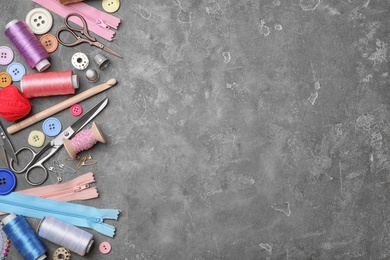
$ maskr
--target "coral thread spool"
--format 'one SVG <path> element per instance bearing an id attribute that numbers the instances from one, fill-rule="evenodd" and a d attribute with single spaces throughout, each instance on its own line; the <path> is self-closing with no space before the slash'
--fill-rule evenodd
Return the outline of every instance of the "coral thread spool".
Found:
<path id="1" fill-rule="evenodd" d="M 23 75 L 20 85 L 22 91 L 25 97 L 29 98 L 49 96 L 62 95 L 74 94 L 76 89 L 79 87 L 79 82 L 77 74 L 73 75 L 73 70 L 64 70 L 66 71 L 52 72 L 48 72 L 28 74 Z"/>
<path id="2" fill-rule="evenodd" d="M 36 68 L 40 72 L 45 70 L 50 67 L 51 63 L 47 60 L 50 58 L 50 55 L 42 45 L 38 39 L 27 24 L 23 21 L 19 21 L 15 19 L 9 22 L 6 26 L 5 34 L 14 46 L 22 56 L 30 67 L 32 69 Z"/>
<path id="3" fill-rule="evenodd" d="M 84 151 L 89 149 L 97 143 L 97 142 L 106 143 L 106 141 L 102 133 L 98 128 L 95 122 L 93 122 L 92 125 L 91 129 L 84 130 L 80 132 L 73 138 L 71 140 L 63 138 L 62 141 L 68 153 L 71 157 L 72 159 L 76 159 L 77 157 L 78 152 Z"/>

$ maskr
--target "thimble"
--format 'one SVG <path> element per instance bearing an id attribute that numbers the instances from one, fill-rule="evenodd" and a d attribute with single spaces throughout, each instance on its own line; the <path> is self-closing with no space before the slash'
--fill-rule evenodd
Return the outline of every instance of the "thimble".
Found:
<path id="1" fill-rule="evenodd" d="M 104 69 L 110 64 L 110 60 L 106 58 L 106 57 L 101 54 L 97 54 L 94 58 L 94 60 L 97 64 L 99 68 L 99 69 L 103 70 Z"/>
<path id="2" fill-rule="evenodd" d="M 87 79 L 89 79 L 87 80 L 91 82 L 95 82 L 99 79 L 99 75 L 98 72 L 94 69 L 89 69 L 85 72 L 87 73 L 85 74 Z"/>

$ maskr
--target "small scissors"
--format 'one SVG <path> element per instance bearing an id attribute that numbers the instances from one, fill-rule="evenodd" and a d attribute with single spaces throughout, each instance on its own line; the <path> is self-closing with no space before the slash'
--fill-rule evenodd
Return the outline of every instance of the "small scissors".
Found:
<path id="1" fill-rule="evenodd" d="M 12 157 L 10 161 L 10 166 L 13 171 L 18 174 L 25 172 L 25 178 L 30 185 L 36 186 L 41 184 L 47 180 L 48 176 L 48 171 L 43 164 L 45 162 L 57 152 L 63 145 L 62 139 L 70 139 L 94 118 L 105 108 L 108 103 L 108 98 L 106 98 L 100 102 L 92 108 L 81 117 L 77 121 L 67 128 L 55 138 L 42 148 L 39 152 L 35 152 L 35 151 L 28 147 L 23 147 L 17 151 L 16 150 L 15 156 L 17 157 L 20 152 L 25 151 L 29 151 L 32 155 L 32 159 L 27 163 L 25 167 L 19 170 L 15 169 L 14 164 L 14 160 Z M 39 168 L 43 170 L 44 176 L 40 181 L 34 182 L 30 177 L 30 172 L 35 168 Z"/>
<path id="2" fill-rule="evenodd" d="M 122 58 L 122 56 L 105 45 L 96 40 L 96 38 L 90 35 L 86 21 L 82 16 L 76 13 L 71 13 L 66 16 L 64 21 L 66 26 L 62 28 L 57 31 L 57 37 L 59 42 L 63 45 L 68 47 L 72 47 L 82 43 L 87 43 L 92 46 L 92 45 L 101 49 L 109 53 L 118 57 Z M 65 42 L 61 40 L 60 35 L 64 32 L 68 32 L 73 35 L 76 39 L 73 43 Z M 78 17 L 81 21 L 83 25 L 81 28 L 77 28 L 73 27 L 69 24 L 69 18 L 74 16 Z M 79 36 L 76 32 L 80 33 L 86 37 Z"/>
<path id="3" fill-rule="evenodd" d="M 2 126 L 0 125 L 0 148 L 1 146 L 0 152 L 0 156 L 6 165 L 7 168 L 9 168 L 9 163 L 7 157 L 7 155 L 16 160 L 16 157 L 14 149 Z"/>

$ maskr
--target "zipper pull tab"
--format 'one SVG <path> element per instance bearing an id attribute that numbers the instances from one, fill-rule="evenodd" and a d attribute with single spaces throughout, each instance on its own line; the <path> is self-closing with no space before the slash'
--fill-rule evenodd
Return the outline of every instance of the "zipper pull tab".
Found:
<path id="1" fill-rule="evenodd" d="M 95 223 L 102 223 L 103 222 L 103 218 L 97 217 L 91 217 L 87 218 L 87 220 Z"/>
<path id="2" fill-rule="evenodd" d="M 90 187 L 89 184 L 85 184 L 83 185 L 77 186 L 73 188 L 74 192 L 78 192 L 82 190 L 86 189 Z"/>
<path id="3" fill-rule="evenodd" d="M 96 24 L 101 27 L 106 29 L 110 29 L 111 27 L 102 20 L 98 19 L 100 20 L 96 20 Z"/>

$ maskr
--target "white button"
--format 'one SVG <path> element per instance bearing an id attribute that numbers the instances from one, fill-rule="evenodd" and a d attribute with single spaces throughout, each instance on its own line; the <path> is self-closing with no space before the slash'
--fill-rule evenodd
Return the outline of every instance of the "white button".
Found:
<path id="1" fill-rule="evenodd" d="M 26 22 L 29 26 L 33 33 L 38 34 L 44 34 L 50 30 L 52 26 L 53 22 L 53 20 L 52 16 L 46 9 L 42 8 L 35 8 L 28 13 L 26 17 Z"/>

